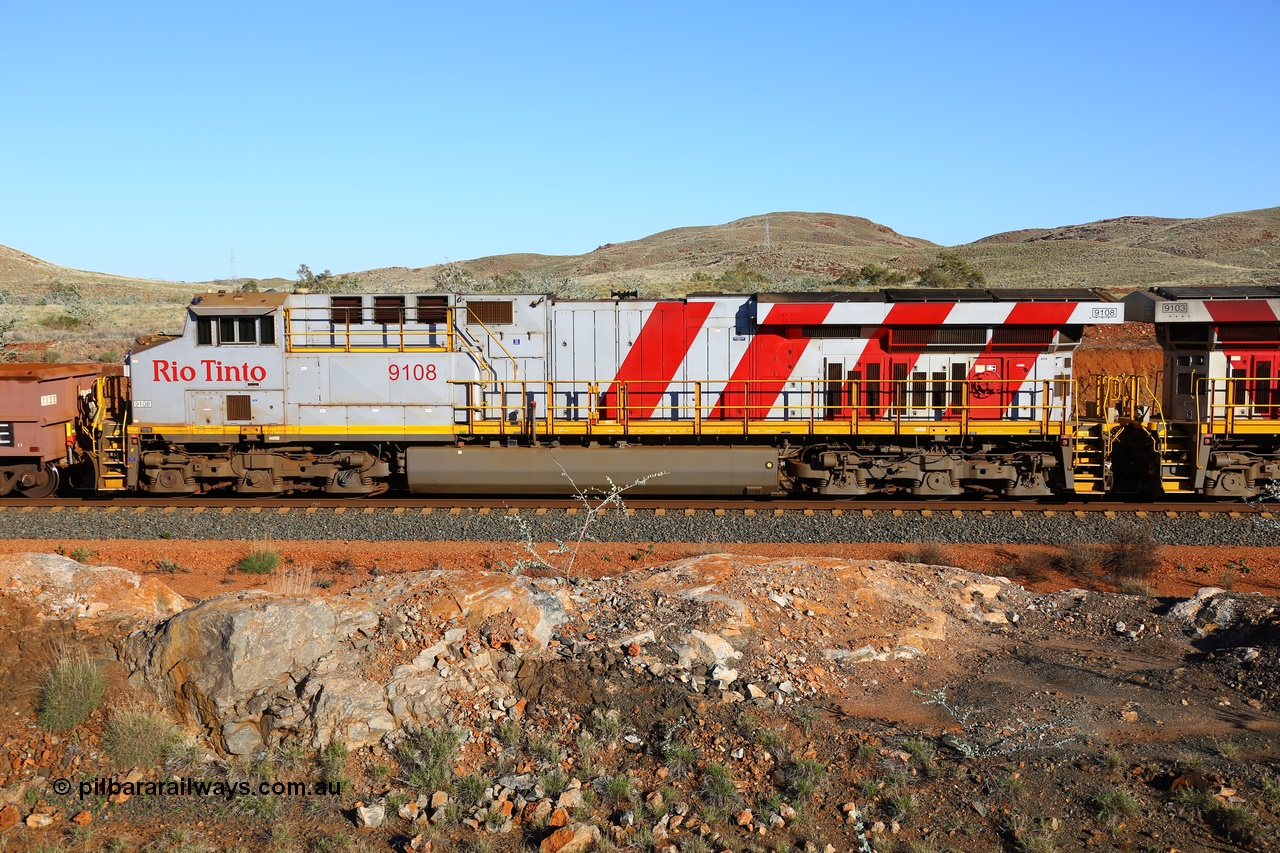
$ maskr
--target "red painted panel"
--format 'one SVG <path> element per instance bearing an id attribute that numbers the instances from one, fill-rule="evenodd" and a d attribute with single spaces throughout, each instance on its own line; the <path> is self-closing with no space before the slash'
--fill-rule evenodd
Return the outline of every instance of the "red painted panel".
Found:
<path id="1" fill-rule="evenodd" d="M 831 310 L 831 304 L 795 304 L 772 305 L 766 318 L 768 325 L 759 326 L 710 415 L 713 419 L 742 419 L 744 405 L 749 407 L 751 419 L 765 419 L 811 340 L 803 335 L 802 326 L 821 324 Z M 785 319 L 786 325 L 777 325 L 774 318 Z"/>
<path id="2" fill-rule="evenodd" d="M 1277 321 L 1275 313 L 1264 300 L 1205 300 L 1203 304 L 1216 323 L 1265 323 Z"/>
<path id="3" fill-rule="evenodd" d="M 632 418 L 649 418 L 662 400 L 663 392 L 676 375 L 689 347 L 711 311 L 713 302 L 658 302 L 646 319 L 639 335 L 627 354 L 614 380 L 603 396 L 602 406 L 608 418 L 616 405 L 621 383 L 627 383 L 627 415 Z"/>
<path id="4" fill-rule="evenodd" d="M 968 376 L 970 395 L 970 419 L 1001 420 L 1012 402 L 1013 396 L 1030 373 L 1039 354 L 1047 351 L 1048 344 L 1017 349 L 1003 347 L 997 350 L 990 342 L 976 360 Z M 1012 326 L 1039 326 L 1056 328 L 1066 324 L 1075 308 L 1075 303 L 1019 303 L 1014 306 L 1004 324 Z M 994 364 L 999 364 L 999 380 L 991 380 L 989 372 L 977 373 L 977 365 Z"/>

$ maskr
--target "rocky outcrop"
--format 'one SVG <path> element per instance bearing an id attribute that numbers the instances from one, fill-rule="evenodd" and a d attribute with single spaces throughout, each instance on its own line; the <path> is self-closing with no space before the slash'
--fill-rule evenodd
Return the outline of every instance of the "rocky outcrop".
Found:
<path id="1" fill-rule="evenodd" d="M 289 596 L 253 591 L 215 598 L 181 612 L 156 627 L 132 635 L 126 644 L 126 660 L 133 684 L 156 697 L 188 725 L 202 730 L 217 749 L 232 754 L 251 754 L 291 737 L 322 746 L 337 738 L 354 747 L 376 743 L 394 731 L 417 728 L 434 720 L 453 704 L 454 693 L 506 695 L 518 663 L 515 656 L 543 649 L 566 609 L 560 596 L 511 576 L 432 572 L 411 575 L 332 598 Z"/>
<path id="2" fill-rule="evenodd" d="M 158 580 L 142 577 L 131 571 L 115 567 L 85 565 L 64 556 L 49 554 L 17 554 L 0 556 L 0 607 L 29 609 L 34 618 L 45 621 L 88 620 L 105 623 L 140 622 L 172 615 L 186 608 L 190 604 Z"/>
<path id="3" fill-rule="evenodd" d="M 39 694 L 39 683 L 58 649 L 73 649 L 100 664 L 116 661 L 120 640 L 137 627 L 171 616 L 189 604 L 160 581 L 120 568 L 84 565 L 66 557 L 53 554 L 0 554 L 0 639 L 5 649 L 0 658 L 0 714 L 29 714 Z"/>

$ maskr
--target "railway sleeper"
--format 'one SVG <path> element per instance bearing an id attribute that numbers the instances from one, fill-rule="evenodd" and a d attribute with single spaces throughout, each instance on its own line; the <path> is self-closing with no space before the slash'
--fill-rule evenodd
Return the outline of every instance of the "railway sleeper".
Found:
<path id="1" fill-rule="evenodd" d="M 788 462 L 788 471 L 800 488 L 825 495 L 853 496 L 902 491 L 919 496 L 936 497 L 959 496 L 969 491 L 992 492 L 1011 497 L 1040 497 L 1054 495 L 1054 485 L 1049 476 L 1060 466 L 1057 457 L 1049 452 L 1018 453 L 991 457 L 971 457 L 949 452 L 907 452 L 894 456 L 882 453 L 864 454 L 857 450 L 827 450 Z"/>
<path id="2" fill-rule="evenodd" d="M 386 462 L 363 450 L 347 450 L 323 454 L 249 451 L 214 454 L 195 454 L 178 451 L 153 451 L 143 454 L 141 480 L 146 490 L 154 494 L 188 495 L 229 487 L 239 494 L 254 495 L 272 495 L 295 491 L 322 491 L 329 494 L 350 495 L 373 495 L 385 490 L 390 471 Z"/>

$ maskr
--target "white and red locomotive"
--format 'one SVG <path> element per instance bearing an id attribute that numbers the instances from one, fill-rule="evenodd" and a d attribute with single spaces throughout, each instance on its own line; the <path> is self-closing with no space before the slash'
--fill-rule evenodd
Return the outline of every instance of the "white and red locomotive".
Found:
<path id="1" fill-rule="evenodd" d="M 1163 383 L 1127 389 L 1117 402 L 1121 410 L 1142 406 L 1141 427 L 1133 426 L 1118 432 L 1116 465 L 1131 469 L 1130 481 L 1145 473 L 1144 490 L 1163 493 L 1188 492 L 1214 497 L 1253 498 L 1280 484 L 1280 285 L 1208 287 L 1156 287 L 1124 298 L 1128 320 L 1155 323 L 1156 338 L 1164 352 Z M 1137 452 L 1136 460 L 1126 465 L 1126 452 Z"/>
<path id="2" fill-rule="evenodd" d="M 99 486 L 188 495 L 222 486 L 253 495 L 312 489 L 341 494 L 371 494 L 397 484 L 419 493 L 560 493 L 625 484 L 661 471 L 640 489 L 647 493 L 764 495 L 787 491 L 850 495 L 892 491 L 940 497 L 975 490 L 1023 497 L 1103 490 L 1106 464 L 1077 445 L 1082 432 L 1073 405 L 1072 355 L 1085 325 L 1123 322 L 1123 306 L 1085 290 L 903 290 L 877 292 L 692 296 L 669 300 L 565 300 L 542 294 L 419 294 L 217 293 L 193 299 L 183 335 L 142 341 L 128 357 L 129 397 L 113 406 L 104 393 L 94 444 L 124 442 L 119 454 L 98 453 Z"/>

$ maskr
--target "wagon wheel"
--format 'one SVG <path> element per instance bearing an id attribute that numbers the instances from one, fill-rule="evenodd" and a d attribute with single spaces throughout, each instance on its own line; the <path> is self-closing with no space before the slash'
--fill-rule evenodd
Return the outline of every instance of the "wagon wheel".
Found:
<path id="1" fill-rule="evenodd" d="M 42 471 L 26 474 L 19 478 L 18 489 L 25 497 L 38 499 L 49 497 L 56 491 L 60 483 L 60 471 L 53 463 L 47 463 Z"/>

